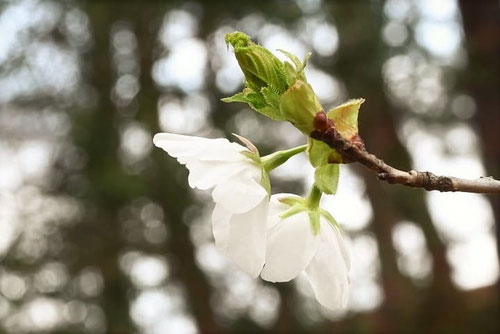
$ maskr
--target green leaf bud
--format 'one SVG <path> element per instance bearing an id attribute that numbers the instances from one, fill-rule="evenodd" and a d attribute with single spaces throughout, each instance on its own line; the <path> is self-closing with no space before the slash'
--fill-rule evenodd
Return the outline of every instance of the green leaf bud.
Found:
<path id="1" fill-rule="evenodd" d="M 278 50 L 289 58 L 290 62 L 283 62 L 279 59 L 267 49 L 251 41 L 250 37 L 244 33 L 237 31 L 226 35 L 226 43 L 234 48 L 234 52 L 237 60 L 246 78 L 245 84 L 246 88 L 241 92 L 229 97 L 222 99 L 223 102 L 242 102 L 246 103 L 253 109 L 262 114 L 275 120 L 288 121 L 295 121 L 282 114 L 280 106 L 282 96 L 299 80 L 306 84 L 307 82 L 304 71 L 305 67 L 310 56 L 310 53 L 306 55 L 304 62 L 302 62 L 294 55 L 288 52 L 282 50 Z"/>
<path id="2" fill-rule="evenodd" d="M 233 46 L 235 55 L 240 66 L 245 76 L 247 87 L 259 93 L 261 89 L 268 86 L 274 90 L 277 94 L 281 94 L 288 89 L 287 77 L 284 64 L 273 54 L 265 48 L 251 41 L 249 36 L 242 32 L 234 32 L 226 35 L 226 43 Z"/>
<path id="3" fill-rule="evenodd" d="M 313 123 L 315 115 L 323 109 L 317 97 L 312 88 L 308 83 L 301 80 L 297 80 L 294 85 L 289 88 L 282 96 L 280 102 L 280 111 L 284 118 L 289 121 L 302 132 L 308 136 L 314 129 L 314 125 Z"/>

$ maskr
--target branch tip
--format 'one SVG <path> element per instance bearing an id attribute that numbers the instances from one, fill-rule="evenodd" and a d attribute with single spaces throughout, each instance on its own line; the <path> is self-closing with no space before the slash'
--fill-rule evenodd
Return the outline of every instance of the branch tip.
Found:
<path id="1" fill-rule="evenodd" d="M 407 171 L 402 171 L 387 164 L 382 160 L 367 151 L 363 141 L 359 135 L 349 140 L 343 137 L 338 131 L 331 120 L 325 119 L 326 114 L 323 112 L 316 115 L 314 124 L 316 129 L 310 134 L 311 138 L 322 141 L 338 151 L 346 161 L 358 162 L 367 168 L 377 173 L 378 179 L 392 184 L 399 184 L 416 188 L 422 188 L 428 191 L 436 190 L 442 192 L 459 192 L 482 193 L 500 194 L 500 182 L 492 177 L 481 177 L 475 180 L 464 179 L 448 176 L 439 176 L 427 171 L 421 172 L 413 170 Z"/>

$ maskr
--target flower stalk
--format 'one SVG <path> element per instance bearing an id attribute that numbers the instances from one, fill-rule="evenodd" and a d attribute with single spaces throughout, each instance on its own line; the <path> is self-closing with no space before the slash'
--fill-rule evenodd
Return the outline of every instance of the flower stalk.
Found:
<path id="1" fill-rule="evenodd" d="M 299 153 L 303 152 L 307 149 L 307 145 L 303 145 L 287 150 L 278 151 L 266 156 L 261 158 L 261 162 L 265 171 L 269 172 L 280 166 L 284 163 L 289 159 Z"/>
<path id="2" fill-rule="evenodd" d="M 309 209 L 312 210 L 319 208 L 319 204 L 323 193 L 320 189 L 315 183 L 312 187 L 310 192 L 306 199 L 306 202 Z"/>

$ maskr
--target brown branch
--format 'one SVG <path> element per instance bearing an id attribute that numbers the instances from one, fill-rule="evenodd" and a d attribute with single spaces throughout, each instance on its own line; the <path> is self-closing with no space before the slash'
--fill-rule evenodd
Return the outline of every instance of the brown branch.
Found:
<path id="1" fill-rule="evenodd" d="M 336 128 L 333 122 L 327 116 L 324 112 L 317 114 L 314 121 L 315 129 L 311 134 L 311 138 L 322 141 L 338 151 L 342 156 L 344 161 L 357 162 L 363 165 L 369 169 L 378 173 L 378 178 L 391 184 L 400 184 L 411 187 L 419 188 L 423 188 L 429 191 L 436 190 L 443 192 L 460 192 L 500 194 L 500 182 L 491 177 L 483 177 L 474 180 L 464 179 L 448 176 L 439 176 L 430 172 L 408 171 L 402 171 L 387 164 L 382 160 L 367 151 L 361 138 L 357 135 L 353 137 L 349 140 L 344 138 Z"/>

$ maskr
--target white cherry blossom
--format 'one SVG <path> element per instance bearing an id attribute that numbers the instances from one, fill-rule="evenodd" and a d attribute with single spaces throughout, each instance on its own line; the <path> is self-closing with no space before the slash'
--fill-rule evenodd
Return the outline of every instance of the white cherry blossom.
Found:
<path id="1" fill-rule="evenodd" d="M 347 302 L 350 282 L 349 278 L 350 260 L 348 251 L 340 231 L 321 215 L 319 233 L 315 234 L 307 210 L 301 211 L 286 218 L 280 217 L 291 207 L 279 201 L 285 197 L 301 198 L 295 195 L 280 194 L 271 196 L 268 221 L 268 234 L 265 264 L 260 276 L 265 280 L 273 282 L 285 282 L 297 277 L 303 270 L 310 282 L 316 298 L 321 305 L 333 310 L 345 309 Z"/>
<path id="2" fill-rule="evenodd" d="M 213 188 L 212 197 L 216 204 L 212 215 L 213 233 L 217 248 L 241 268 L 253 277 L 258 277 L 264 263 L 266 240 L 266 223 L 269 199 L 268 193 L 264 185 L 263 169 L 257 162 L 246 156 L 241 152 L 250 152 L 246 147 L 229 141 L 223 138 L 213 139 L 166 133 L 155 134 L 153 141 L 156 146 L 161 148 L 188 168 L 189 172 L 188 182 L 190 187 L 205 190 Z"/>

